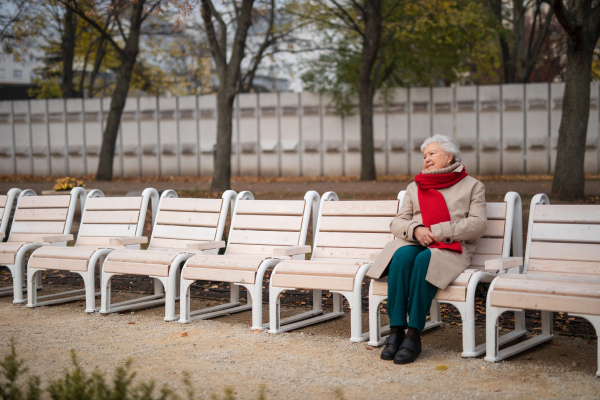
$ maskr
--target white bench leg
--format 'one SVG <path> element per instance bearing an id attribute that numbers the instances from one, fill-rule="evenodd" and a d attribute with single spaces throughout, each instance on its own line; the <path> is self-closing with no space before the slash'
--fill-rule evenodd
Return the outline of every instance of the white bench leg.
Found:
<path id="1" fill-rule="evenodd" d="M 101 304 L 100 313 L 110 313 L 111 295 L 111 279 L 114 273 L 110 273 L 102 272 L 101 277 Z"/>
<path id="2" fill-rule="evenodd" d="M 499 348 L 498 341 L 498 321 L 499 317 L 506 309 L 499 308 L 491 306 L 488 304 L 486 308 L 486 356 L 483 358 L 487 361 L 492 362 L 496 362 L 501 360 L 498 357 L 498 352 Z"/>
<path id="3" fill-rule="evenodd" d="M 373 294 L 374 279 L 370 281 L 369 295 L 369 335 L 370 335 L 368 344 L 372 346 L 379 346 L 384 343 L 381 337 L 382 332 L 381 325 L 381 315 L 380 306 L 381 302 L 388 297 Z"/>
<path id="4" fill-rule="evenodd" d="M 269 333 L 275 334 L 280 332 L 281 325 L 280 322 L 280 295 L 283 291 L 288 290 L 287 288 L 275 287 L 271 286 L 269 292 L 269 312 L 270 316 L 269 321 Z"/>
<path id="5" fill-rule="evenodd" d="M 184 323 L 190 323 L 190 286 L 193 284 L 194 280 L 181 279 L 180 286 L 180 318 L 177 322 Z"/>
<path id="6" fill-rule="evenodd" d="M 27 277 L 28 275 L 27 284 L 27 307 L 34 307 L 37 303 L 37 282 L 36 275 L 40 274 L 44 270 L 32 268 L 28 266 L 27 269 Z"/>

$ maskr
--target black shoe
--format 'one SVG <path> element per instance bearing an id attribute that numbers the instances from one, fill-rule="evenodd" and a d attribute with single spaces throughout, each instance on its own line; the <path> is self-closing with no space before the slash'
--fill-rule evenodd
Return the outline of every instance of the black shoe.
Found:
<path id="1" fill-rule="evenodd" d="M 404 338 L 404 331 L 400 334 L 390 334 L 384 343 L 384 348 L 381 353 L 381 359 L 386 360 L 393 360 L 400 347 L 400 345 Z"/>
<path id="2" fill-rule="evenodd" d="M 414 339 L 406 337 L 402 342 L 398 351 L 395 356 L 393 360 L 395 364 L 408 364 L 414 362 L 421 352 L 422 348 L 421 343 L 421 337 Z"/>

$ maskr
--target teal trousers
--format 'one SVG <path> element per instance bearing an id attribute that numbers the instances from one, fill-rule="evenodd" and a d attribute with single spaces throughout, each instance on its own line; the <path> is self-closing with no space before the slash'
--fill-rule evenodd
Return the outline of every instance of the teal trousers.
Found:
<path id="1" fill-rule="evenodd" d="M 399 248 L 395 253 L 388 267 L 388 300 L 387 311 L 390 318 L 390 326 L 407 327 L 416 328 L 420 332 L 425 328 L 426 317 L 438 288 L 425 280 L 432 252 L 428 248 L 418 245 L 412 245 Z"/>

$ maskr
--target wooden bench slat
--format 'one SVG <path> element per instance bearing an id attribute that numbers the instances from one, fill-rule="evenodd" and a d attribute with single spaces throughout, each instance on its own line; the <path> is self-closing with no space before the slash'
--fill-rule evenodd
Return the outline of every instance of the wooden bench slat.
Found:
<path id="1" fill-rule="evenodd" d="M 326 247 L 322 247 L 320 246 L 313 250 L 314 256 L 312 257 L 316 259 L 323 258 L 344 258 L 360 260 L 365 260 L 370 261 L 370 255 L 382 252 L 382 248 L 348 248 Z"/>
<path id="2" fill-rule="evenodd" d="M 182 273 L 182 278 L 185 279 L 210 281 L 227 282 L 246 284 L 253 284 L 255 281 L 256 272 L 252 271 L 236 270 L 228 270 L 205 268 L 183 268 Z"/>
<path id="3" fill-rule="evenodd" d="M 323 203 L 321 212 L 323 216 L 342 216 L 381 216 L 394 217 L 398 214 L 399 200 L 384 200 L 382 201 L 327 201 Z"/>
<path id="4" fill-rule="evenodd" d="M 78 248 L 84 246 L 96 247 L 111 248 L 125 248 L 125 246 L 119 245 L 113 245 L 109 242 L 115 237 L 107 236 L 83 236 L 80 234 L 77 239 L 75 248 Z"/>
<path id="5" fill-rule="evenodd" d="M 593 262 L 579 261 L 551 260 L 547 260 L 529 259 L 527 271 L 534 271 L 547 273 L 549 274 L 558 273 L 579 274 L 600 276 L 600 261 Z"/>
<path id="6" fill-rule="evenodd" d="M 562 296 L 556 296 L 549 294 L 542 294 L 520 293 L 500 291 L 493 291 L 490 297 L 491 305 L 498 307 L 502 307 L 518 309 L 532 309 L 559 312 L 576 313 L 590 315 L 600 315 L 600 299 L 594 298 L 589 298 Z"/>
<path id="7" fill-rule="evenodd" d="M 275 215 L 303 215 L 305 205 L 305 201 L 285 200 L 241 200 L 236 203 L 236 214 Z"/>
<path id="8" fill-rule="evenodd" d="M 538 223 L 534 223 L 531 235 L 533 241 L 548 241 L 572 243 L 600 243 L 600 225 L 580 224 L 574 224 Z"/>
<path id="9" fill-rule="evenodd" d="M 504 238 L 505 222 L 504 220 L 487 220 L 487 227 L 483 237 L 494 238 Z"/>
<path id="10" fill-rule="evenodd" d="M 33 268 L 46 269 L 56 269 L 60 270 L 81 271 L 87 271 L 88 264 L 88 260 L 68 259 L 45 258 L 39 257 L 32 257 L 27 265 Z"/>
<path id="11" fill-rule="evenodd" d="M 210 213 L 220 213 L 223 202 L 223 199 L 205 199 L 183 198 L 162 198 L 160 205 L 160 211 L 174 211 Z"/>
<path id="12" fill-rule="evenodd" d="M 140 263 L 153 264 L 161 264 L 170 265 L 177 256 L 183 252 L 181 251 L 175 251 L 171 252 L 167 251 L 157 251 L 147 250 L 143 251 L 126 249 L 112 251 L 107 257 L 105 263 L 109 261 L 114 262 Z"/>
<path id="13" fill-rule="evenodd" d="M 40 221 L 36 222 L 32 221 L 15 221 L 11 227 L 11 233 L 62 233 L 64 229 L 65 225 L 65 221 Z"/>
<path id="14" fill-rule="evenodd" d="M 390 233 L 390 223 L 393 219 L 389 217 L 367 216 L 369 217 L 361 216 L 354 217 L 342 216 L 322 216 L 319 222 L 319 231 L 364 232 L 369 232 Z"/>
<path id="15" fill-rule="evenodd" d="M 81 224 L 79 231 L 79 236 L 94 236 L 117 237 L 130 237 L 136 235 L 137 224 Z"/>
<path id="16" fill-rule="evenodd" d="M 187 261 L 186 268 L 197 268 L 202 269 L 207 268 L 229 270 L 237 270 L 256 271 L 259 266 L 262 262 L 262 258 L 252 258 L 234 257 L 210 255 L 195 255 Z"/>
<path id="17" fill-rule="evenodd" d="M 51 208 L 41 209 L 38 208 L 34 209 L 19 209 L 15 212 L 14 221 L 62 221 L 66 220 L 68 212 L 68 208 Z"/>
<path id="18" fill-rule="evenodd" d="M 576 243 L 562 243 L 558 244 L 550 242 L 532 242 L 530 246 L 530 259 L 549 259 L 571 261 L 600 261 L 600 244 Z"/>
<path id="19" fill-rule="evenodd" d="M 272 285 L 276 287 L 306 288 L 311 289 L 329 290 L 350 291 L 354 290 L 354 277 L 346 277 L 316 276 L 276 274 L 272 278 Z"/>
<path id="20" fill-rule="evenodd" d="M 283 231 L 300 230 L 302 223 L 302 216 L 284 216 L 262 215 L 251 215 L 237 214 L 233 222 L 233 229 L 240 229 L 264 230 L 279 231 Z"/>
<path id="21" fill-rule="evenodd" d="M 156 250 L 165 249 L 184 250 L 187 252 L 192 252 L 187 249 L 187 245 L 197 243 L 203 243 L 207 241 L 195 240 L 184 240 L 172 238 L 157 238 L 153 237 L 150 242 L 147 250 Z"/>
<path id="22" fill-rule="evenodd" d="M 298 245 L 300 237 L 300 233 L 298 231 L 294 232 L 274 231 L 237 230 L 233 230 L 230 234 L 228 239 L 228 243 L 248 244 L 269 245 L 289 246 L 294 245 Z"/>
<path id="23" fill-rule="evenodd" d="M 502 202 L 487 202 L 486 205 L 486 214 L 488 220 L 506 220 L 506 213 L 507 207 L 506 203 Z"/>
<path id="24" fill-rule="evenodd" d="M 139 210 L 131 210 L 125 211 L 115 210 L 113 211 L 87 211 L 83 214 L 82 219 L 83 224 L 137 224 L 139 217 Z"/>
<path id="25" fill-rule="evenodd" d="M 70 204 L 71 198 L 70 194 L 65 195 L 47 196 L 23 196 L 19 198 L 17 206 L 19 209 L 30 208 L 68 208 Z"/>
<path id="26" fill-rule="evenodd" d="M 390 233 L 364 233 L 342 232 L 319 232 L 317 239 L 317 245 L 327 247 L 358 248 L 383 248 L 387 242 L 391 241 L 395 237 Z"/>
<path id="27" fill-rule="evenodd" d="M 600 207 L 597 205 L 578 205 L 574 207 L 571 205 L 538 205 L 535 207 L 534 218 L 534 223 L 563 223 L 576 224 L 580 223 L 589 224 L 600 224 Z"/>
<path id="28" fill-rule="evenodd" d="M 595 298 L 600 299 L 600 280 L 596 281 L 587 281 L 583 280 L 579 281 L 555 279 L 546 279 L 542 276 L 537 278 L 532 276 L 526 276 L 521 279 L 499 279 L 494 285 L 494 290 L 498 291 L 528 293 L 539 293 L 543 294 L 547 293 L 558 296 L 575 296 Z"/>
<path id="29" fill-rule="evenodd" d="M 193 226 L 216 227 L 219 220 L 219 213 L 191 212 L 167 211 L 161 210 L 157 216 L 156 223 L 160 225 L 172 225 Z"/>
<path id="30" fill-rule="evenodd" d="M 142 205 L 143 197 L 99 197 L 97 198 L 87 198 L 85 207 L 86 211 L 93 210 L 140 210 Z"/>
<path id="31" fill-rule="evenodd" d="M 39 233 L 23 233 L 11 232 L 9 237 L 7 243 L 15 243 L 33 242 L 38 239 L 42 236 L 58 234 L 63 234 L 62 228 L 60 231 L 52 232 L 44 232 L 43 234 Z"/>
<path id="32" fill-rule="evenodd" d="M 8 196 L 4 195 L 0 195 L 0 208 L 4 209 L 8 200 Z"/>
<path id="33" fill-rule="evenodd" d="M 467 288 L 466 286 L 449 286 L 443 290 L 438 290 L 434 298 L 436 300 L 455 301 L 466 302 Z"/>
<path id="34" fill-rule="evenodd" d="M 244 244 L 228 243 L 226 251 L 226 255 L 259 255 L 272 257 L 274 249 L 286 247 L 287 246 L 267 245 L 260 245 Z"/>
<path id="35" fill-rule="evenodd" d="M 502 254 L 502 249 L 504 241 L 502 238 L 480 238 L 478 241 L 476 250 L 477 254 L 500 255 Z"/>
<path id="36" fill-rule="evenodd" d="M 169 273 L 170 264 L 141 263 L 113 261 L 106 260 L 103 265 L 103 271 L 110 273 L 129 274 L 149 276 L 154 276 L 167 277 Z"/>
<path id="37" fill-rule="evenodd" d="M 210 227 L 184 226 L 170 225 L 156 225 L 152 234 L 157 238 L 170 238 L 187 240 L 208 241 L 215 240 L 216 232 L 216 228 Z"/>
<path id="38" fill-rule="evenodd" d="M 78 246 L 66 248 L 59 246 L 44 246 L 39 248 L 33 253 L 32 258 L 40 257 L 43 258 L 70 259 L 89 259 L 92 255 L 97 249 L 97 247 Z"/>
<path id="39" fill-rule="evenodd" d="M 305 275 L 318 276 L 331 276 L 354 277 L 360 268 L 362 264 L 357 265 L 356 263 L 343 263 L 321 262 L 312 260 L 310 261 L 285 261 L 277 266 L 277 274 Z"/>

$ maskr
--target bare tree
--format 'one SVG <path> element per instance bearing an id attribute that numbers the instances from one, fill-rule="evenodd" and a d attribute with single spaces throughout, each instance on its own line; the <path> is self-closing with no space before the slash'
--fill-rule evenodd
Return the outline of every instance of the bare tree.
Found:
<path id="1" fill-rule="evenodd" d="M 570 201 L 584 199 L 584 188 L 585 184 L 584 173 L 585 144 L 589 117 L 590 99 L 590 87 L 594 50 L 600 34 L 600 3 L 595 0 L 569 0 L 565 1 L 551 0 L 557 18 L 568 36 L 567 41 L 567 66 L 565 78 L 565 87 L 562 105 L 562 116 L 560 124 L 556 165 L 551 194 L 553 198 Z"/>
<path id="2" fill-rule="evenodd" d="M 126 101 L 133 70 L 136 64 L 139 47 L 139 42 L 142 25 L 148 16 L 162 4 L 164 0 L 131 0 L 114 3 L 94 3 L 95 7 L 91 9 L 83 8 L 79 3 L 68 0 L 59 0 L 64 6 L 70 9 L 76 14 L 97 30 L 100 35 L 118 52 L 120 63 L 117 69 L 115 87 L 112 95 L 110 109 L 105 129 L 103 135 L 100 158 L 96 176 L 96 180 L 111 180 L 113 175 L 113 160 L 122 112 Z M 111 28 L 113 19 L 118 27 L 116 35 Z M 99 18 L 100 10 L 108 15 L 105 19 Z"/>
<path id="3" fill-rule="evenodd" d="M 500 48 L 502 55 L 504 78 L 505 83 L 527 83 L 529 78 L 537 63 L 539 54 L 548 32 L 554 13 L 554 8 L 550 5 L 547 10 L 543 10 L 543 0 L 512 0 L 509 7 L 503 8 L 503 0 L 488 0 L 498 23 Z"/>

